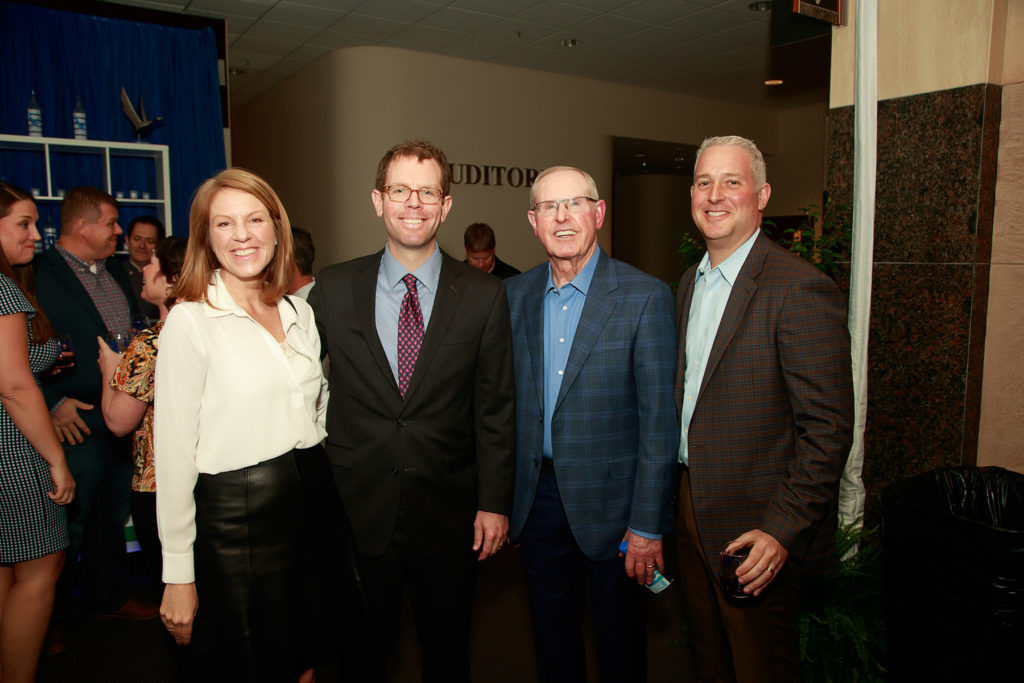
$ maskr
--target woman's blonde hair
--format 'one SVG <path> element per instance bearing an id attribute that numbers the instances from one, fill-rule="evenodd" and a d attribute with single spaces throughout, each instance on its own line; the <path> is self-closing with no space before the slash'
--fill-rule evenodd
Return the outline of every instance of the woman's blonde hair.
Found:
<path id="1" fill-rule="evenodd" d="M 210 243 L 210 209 L 214 197 L 221 189 L 234 189 L 252 195 L 262 203 L 270 215 L 274 228 L 276 244 L 274 255 L 264 271 L 262 299 L 266 304 L 274 304 L 288 291 L 293 275 L 293 247 L 291 226 L 286 212 L 278 196 L 266 181 L 251 171 L 237 167 L 224 170 L 203 182 L 196 191 L 191 207 L 188 245 L 181 273 L 170 295 L 186 301 L 204 301 L 214 271 L 220 267 Z"/>

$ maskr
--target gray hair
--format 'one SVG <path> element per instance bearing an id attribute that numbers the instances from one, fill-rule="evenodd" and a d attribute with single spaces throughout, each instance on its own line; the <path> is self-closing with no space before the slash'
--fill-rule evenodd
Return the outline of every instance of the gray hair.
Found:
<path id="1" fill-rule="evenodd" d="M 746 151 L 751 156 L 753 178 L 755 186 L 755 191 L 759 191 L 767 182 L 765 161 L 761 152 L 752 140 L 735 135 L 710 137 L 704 140 L 697 151 L 694 168 L 695 172 L 702 153 L 707 148 L 715 146 L 731 146 L 738 147 Z"/>
<path id="2" fill-rule="evenodd" d="M 587 185 L 588 196 L 592 199 L 596 200 L 600 199 L 595 181 L 591 175 L 584 171 L 578 168 L 569 166 L 554 166 L 545 169 L 536 177 L 531 187 L 530 194 L 530 205 L 531 209 L 536 203 L 536 187 L 538 182 L 547 175 L 557 172 L 566 171 L 571 171 L 582 175 Z"/>

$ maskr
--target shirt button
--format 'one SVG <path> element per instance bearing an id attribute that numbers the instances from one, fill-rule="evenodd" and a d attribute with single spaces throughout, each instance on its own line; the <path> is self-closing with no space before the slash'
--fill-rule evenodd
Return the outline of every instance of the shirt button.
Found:
<path id="1" fill-rule="evenodd" d="M 563 311 L 566 311 L 567 310 L 567 306 L 565 305 L 563 305 L 562 308 Z"/>
<path id="2" fill-rule="evenodd" d="M 558 370 L 557 373 L 560 376 L 564 375 L 563 374 L 563 370 Z"/>
<path id="3" fill-rule="evenodd" d="M 565 338 L 564 337 L 560 337 L 559 340 L 560 343 L 564 343 L 565 342 Z"/>

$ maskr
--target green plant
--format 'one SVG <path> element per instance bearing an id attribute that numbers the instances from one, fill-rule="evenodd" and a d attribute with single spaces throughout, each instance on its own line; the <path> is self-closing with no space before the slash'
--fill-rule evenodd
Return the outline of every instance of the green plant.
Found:
<path id="1" fill-rule="evenodd" d="M 831 277 L 835 277 L 837 264 L 848 259 L 852 232 L 852 205 L 834 202 L 830 199 L 826 201 L 824 212 L 817 203 L 799 209 L 805 214 L 805 220 L 799 227 L 786 229 L 778 243 L 816 266 Z M 706 249 L 703 239 L 690 232 L 684 232 L 677 251 L 682 262 L 684 271 L 701 260 Z M 762 220 L 762 227 L 772 232 L 775 225 L 771 220 Z"/>
<path id="2" fill-rule="evenodd" d="M 815 203 L 800 209 L 806 216 L 805 222 L 798 227 L 785 230 L 781 244 L 816 266 L 831 277 L 835 277 L 837 262 L 848 259 L 852 232 L 852 205 L 835 202 L 830 198 L 826 200 L 824 209 Z"/>
<path id="3" fill-rule="evenodd" d="M 837 573 L 809 580 L 801 596 L 801 612 L 798 625 L 800 655 L 804 681 L 846 682 L 883 681 L 885 674 L 885 622 L 883 592 L 884 586 L 881 549 L 876 529 L 867 530 L 850 525 L 838 528 L 836 536 L 837 551 L 841 560 Z"/>

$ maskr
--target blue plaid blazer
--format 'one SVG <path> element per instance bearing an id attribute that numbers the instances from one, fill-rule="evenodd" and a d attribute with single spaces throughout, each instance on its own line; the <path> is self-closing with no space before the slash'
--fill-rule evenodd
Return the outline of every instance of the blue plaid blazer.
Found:
<path id="1" fill-rule="evenodd" d="M 650 533 L 666 533 L 671 527 L 670 499 L 680 431 L 673 398 L 676 338 L 671 292 L 664 283 L 599 251 L 596 268 L 576 332 L 552 420 L 553 459 L 558 486 L 570 527 L 579 546 L 588 557 L 597 560 L 613 557 L 627 528 Z M 543 305 L 549 270 L 547 262 L 506 281 L 512 321 L 516 400 L 516 459 L 511 538 L 518 538 L 532 507 L 540 472 L 543 442 Z"/>

